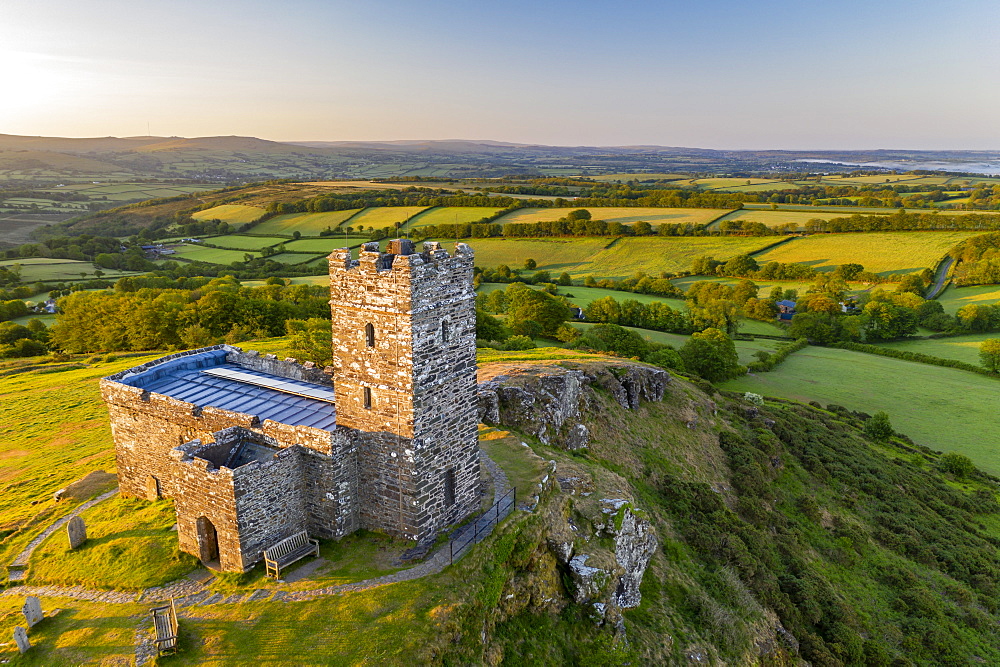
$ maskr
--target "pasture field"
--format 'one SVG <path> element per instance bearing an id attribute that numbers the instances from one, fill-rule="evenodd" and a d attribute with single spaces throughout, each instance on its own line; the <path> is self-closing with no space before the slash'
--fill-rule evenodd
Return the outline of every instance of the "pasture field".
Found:
<path id="1" fill-rule="evenodd" d="M 1000 381 L 965 371 L 844 350 L 810 346 L 791 355 L 773 371 L 730 380 L 720 386 L 725 390 L 748 391 L 806 402 L 814 400 L 825 405 L 831 403 L 872 414 L 880 410 L 887 411 L 895 429 L 913 438 L 915 442 L 942 451 L 955 451 L 970 457 L 979 467 L 992 474 L 1000 474 L 1000 436 L 996 428 L 996 406 L 1000 400 Z"/>
<path id="2" fill-rule="evenodd" d="M 412 217 L 405 225 L 405 229 L 409 230 L 429 225 L 474 223 L 485 217 L 492 215 L 502 210 L 501 208 L 489 207 L 459 207 L 434 207 Z"/>
<path id="3" fill-rule="evenodd" d="M 979 333 L 936 339 L 901 341 L 878 343 L 878 347 L 888 348 L 924 354 L 947 359 L 952 359 L 978 366 L 980 365 L 979 346 L 984 340 L 992 338 L 1000 338 L 1000 334 L 994 333 Z"/>
<path id="4" fill-rule="evenodd" d="M 313 255 L 301 253 L 290 253 L 286 252 L 271 256 L 269 259 L 281 263 L 289 265 L 303 264 L 326 259 L 326 255 Z"/>
<path id="5" fill-rule="evenodd" d="M 763 339 L 757 339 L 753 341 L 746 341 L 738 340 L 734 341 L 739 358 L 739 362 L 744 365 L 756 360 L 753 353 L 761 350 L 773 352 L 782 341 Z M 676 349 L 682 347 L 688 340 L 690 336 L 662 332 L 634 327 L 624 327 L 636 332 L 645 338 L 654 342 L 670 345 Z M 598 324 L 575 322 L 570 325 L 583 331 Z"/>
<path id="6" fill-rule="evenodd" d="M 694 259 L 702 255 L 712 256 L 719 260 L 726 260 L 736 255 L 755 252 L 772 243 L 776 239 L 765 237 L 622 237 L 609 248 L 596 255 L 586 266 L 577 268 L 576 276 L 591 274 L 598 278 L 625 278 L 641 271 L 656 277 L 662 272 L 676 272 L 689 270 Z"/>
<path id="7" fill-rule="evenodd" d="M 666 223 L 693 224 L 705 224 L 726 213 L 728 209 L 667 208 L 591 207 L 569 207 L 567 208 L 526 208 L 515 210 L 496 221 L 503 224 L 512 223 L 530 223 L 556 220 L 565 216 L 569 211 L 585 208 L 591 213 L 593 219 L 597 219 L 625 224 L 633 224 L 642 220 L 654 225 Z"/>
<path id="8" fill-rule="evenodd" d="M 970 304 L 992 305 L 1000 302 L 1000 285 L 980 285 L 976 286 L 957 287 L 951 285 L 937 298 L 946 312 L 954 315 L 962 306 Z"/>
<path id="9" fill-rule="evenodd" d="M 327 228 L 336 229 L 339 225 L 363 209 L 351 209 L 347 210 L 315 213 L 296 213 L 279 216 L 263 221 L 252 228 L 253 233 L 266 234 L 283 234 L 290 235 L 296 231 L 305 236 L 317 236 Z"/>
<path id="10" fill-rule="evenodd" d="M 889 232 L 875 233 L 820 234 L 792 239 L 753 257 L 760 264 L 774 261 L 786 263 L 803 263 L 821 271 L 832 270 L 837 266 L 846 263 L 859 263 L 867 270 L 884 275 L 913 273 L 928 268 L 934 268 L 950 249 L 965 239 L 978 234 L 977 232 Z"/>
<path id="11" fill-rule="evenodd" d="M 224 235 L 226 236 L 208 237 L 203 239 L 205 242 L 225 248 L 244 250 L 260 250 L 261 248 L 276 245 L 289 240 L 287 238 L 279 237 L 265 237 L 234 235 Z"/>
<path id="12" fill-rule="evenodd" d="M 250 251 L 217 249 L 204 247 L 192 244 L 183 244 L 175 246 L 176 256 L 193 261 L 204 262 L 223 265 L 227 265 L 236 262 L 244 263 L 245 259 L 245 254 L 251 254 L 256 255 L 257 253 Z"/>
<path id="13" fill-rule="evenodd" d="M 503 263 L 513 268 L 523 268 L 525 259 L 532 258 L 538 262 L 538 270 L 547 270 L 555 272 L 555 276 L 564 271 L 572 272 L 580 265 L 585 263 L 609 243 L 611 239 L 586 237 L 582 238 L 520 239 L 469 239 L 465 240 L 475 251 L 475 265 L 482 267 L 495 267 Z M 441 239 L 442 244 L 451 252 L 453 247 L 449 239 Z"/>
<path id="14" fill-rule="evenodd" d="M 252 206 L 227 204 L 218 206 L 193 213 L 191 217 L 197 220 L 209 220 L 218 219 L 228 223 L 241 224 L 254 222 L 267 213 L 264 208 Z"/>
<path id="15" fill-rule="evenodd" d="M 690 180 L 689 175 L 680 173 L 615 173 L 583 177 L 598 182 L 626 182 L 631 180 L 646 181 L 671 179 L 669 180 Z"/>
<path id="16" fill-rule="evenodd" d="M 388 226 L 393 226 L 397 223 L 403 223 L 430 207 L 408 206 L 400 207 L 369 207 L 351 218 L 349 225 L 356 229 L 362 224 L 367 230 L 372 227 L 381 228 Z"/>
<path id="17" fill-rule="evenodd" d="M 324 252 L 328 254 L 334 249 L 338 248 L 342 248 L 346 246 L 353 247 L 369 241 L 369 237 L 360 235 L 350 235 L 346 237 L 341 235 L 318 238 L 302 238 L 298 240 L 288 241 L 285 244 L 286 250 L 300 252 Z"/>
<path id="18" fill-rule="evenodd" d="M 95 278 L 94 271 L 102 270 L 104 277 L 109 279 L 127 275 L 136 275 L 136 272 L 108 269 L 96 267 L 93 262 L 63 259 L 39 258 L 27 258 L 23 259 L 0 261 L 0 265 L 9 267 L 17 264 L 21 264 L 21 279 L 23 283 L 30 283 L 40 281 L 72 281 L 81 279 L 81 273 L 86 273 L 86 278 Z"/>
<path id="19" fill-rule="evenodd" d="M 842 212 L 831 212 L 827 209 L 818 209 L 813 211 L 805 210 L 748 210 L 744 209 L 730 213 L 720 218 L 711 225 L 710 229 L 715 229 L 722 220 L 733 221 L 758 222 L 770 227 L 793 223 L 800 228 L 809 220 L 814 219 L 828 220 L 838 217 L 842 217 L 851 214 Z"/>
<path id="20" fill-rule="evenodd" d="M 773 239 L 758 237 L 655 237 L 623 237 L 610 242 L 611 246 L 606 249 L 609 239 L 591 237 L 531 239 L 468 239 L 469 243 L 476 253 L 476 265 L 482 267 L 494 267 L 504 263 L 513 268 L 521 268 L 526 258 L 536 259 L 538 269 L 552 272 L 554 278 L 564 271 L 577 280 L 581 280 L 587 275 L 593 275 L 596 279 L 629 277 L 641 271 L 655 277 L 664 271 L 673 272 L 688 270 L 694 258 L 705 254 L 724 260 L 742 253 L 752 253 L 773 242 Z"/>

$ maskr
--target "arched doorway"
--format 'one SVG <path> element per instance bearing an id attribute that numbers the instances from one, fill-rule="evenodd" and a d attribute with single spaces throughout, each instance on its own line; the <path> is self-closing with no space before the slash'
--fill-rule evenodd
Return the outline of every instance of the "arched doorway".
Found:
<path id="1" fill-rule="evenodd" d="M 216 529 L 210 520 L 203 516 L 197 519 L 197 531 L 200 559 L 204 564 L 218 563 L 219 559 L 219 550 L 218 537 Z"/>

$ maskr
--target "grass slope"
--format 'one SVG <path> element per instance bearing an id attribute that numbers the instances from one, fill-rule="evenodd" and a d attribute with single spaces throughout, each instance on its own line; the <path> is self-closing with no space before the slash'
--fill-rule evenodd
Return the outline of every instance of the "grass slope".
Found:
<path id="1" fill-rule="evenodd" d="M 942 358 L 959 360 L 974 365 L 980 366 L 979 347 L 982 342 L 987 339 L 1000 337 L 997 333 L 982 333 L 935 339 L 890 342 L 886 343 L 879 343 L 878 346 L 930 355 Z"/>
<path id="2" fill-rule="evenodd" d="M 233 235 L 226 235 L 204 238 L 205 242 L 225 248 L 229 248 L 241 250 L 259 250 L 264 247 L 272 246 L 287 241 L 287 239 L 282 237 L 268 237 Z"/>
<path id="3" fill-rule="evenodd" d="M 407 222 L 405 229 L 412 229 L 429 225 L 474 223 L 503 209 L 492 207 L 434 207 L 416 215 Z"/>
<path id="4" fill-rule="evenodd" d="M 950 286 L 937 299 L 942 305 L 947 313 L 954 314 L 964 305 L 973 304 L 991 305 L 1000 302 L 1000 285 L 981 285 L 979 286 L 958 287 Z"/>
<path id="5" fill-rule="evenodd" d="M 892 232 L 881 233 L 819 234 L 794 239 L 754 256 L 758 263 L 762 264 L 773 261 L 787 263 L 802 263 L 820 270 L 833 270 L 836 266 L 846 263 L 857 263 L 863 265 L 866 270 L 885 275 L 911 273 L 935 267 L 948 251 L 964 239 L 975 236 L 977 232 Z"/>
<path id="6" fill-rule="evenodd" d="M 943 451 L 954 451 L 967 455 L 978 465 L 992 474 L 1000 474 L 1000 440 L 995 427 L 996 406 L 1000 400 L 1000 381 L 963 371 L 839 349 L 809 347 L 792 355 L 772 372 L 747 376 L 726 382 L 722 388 L 737 391 L 749 391 L 806 402 L 812 400 L 825 404 L 833 403 L 871 414 L 882 409 L 888 413 L 895 428 L 911 437 L 918 443 Z"/>

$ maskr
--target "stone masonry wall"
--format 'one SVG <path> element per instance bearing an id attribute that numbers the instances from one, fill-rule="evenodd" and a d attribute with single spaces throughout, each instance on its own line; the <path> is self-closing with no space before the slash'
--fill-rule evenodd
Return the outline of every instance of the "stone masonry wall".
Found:
<path id="1" fill-rule="evenodd" d="M 205 446 L 201 441 L 195 440 L 173 449 L 168 459 L 173 468 L 172 484 L 175 491 L 174 499 L 177 516 L 178 536 L 180 549 L 201 559 L 208 558 L 203 536 L 205 520 L 210 522 L 217 534 L 219 563 L 221 568 L 228 571 L 243 571 L 246 567 L 245 560 L 241 547 L 232 473 L 230 469 L 217 467 L 206 459 L 197 457 L 197 451 Z"/>
<path id="2" fill-rule="evenodd" d="M 466 244 L 458 244 L 453 258 L 436 243 L 424 243 L 424 253 L 400 254 L 378 252 L 378 244 L 365 244 L 358 261 L 352 261 L 346 250 L 335 251 L 330 258 L 334 383 L 339 424 L 365 432 L 359 466 L 362 494 L 361 524 L 365 527 L 422 539 L 474 511 L 478 500 L 479 471 L 476 410 L 474 291 L 472 285 L 473 253 Z M 365 324 L 375 326 L 375 347 L 367 346 Z M 445 479 L 453 481 L 455 502 L 446 503 Z M 367 410 L 362 404 L 364 387 L 372 389 L 372 406 Z M 389 244 L 398 253 L 408 252 L 401 241 Z M 397 437 L 374 437 L 380 431 Z"/>

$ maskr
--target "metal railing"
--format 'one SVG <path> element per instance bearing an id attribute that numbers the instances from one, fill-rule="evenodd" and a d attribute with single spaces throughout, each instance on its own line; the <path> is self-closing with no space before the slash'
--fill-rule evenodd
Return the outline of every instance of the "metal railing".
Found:
<path id="1" fill-rule="evenodd" d="M 466 526 L 461 535 L 449 542 L 450 564 L 454 563 L 456 558 L 460 558 L 470 546 L 481 541 L 491 533 L 494 526 L 509 515 L 516 505 L 516 486 L 509 490 L 485 512 L 477 518 L 473 524 Z"/>

